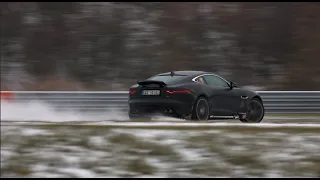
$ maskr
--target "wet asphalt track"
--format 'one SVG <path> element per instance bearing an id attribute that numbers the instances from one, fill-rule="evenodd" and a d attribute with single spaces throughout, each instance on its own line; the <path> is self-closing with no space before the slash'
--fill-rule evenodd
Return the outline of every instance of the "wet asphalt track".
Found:
<path id="1" fill-rule="evenodd" d="M 179 119 L 173 119 L 168 118 L 147 120 L 131 121 L 127 119 L 119 120 L 76 120 L 77 121 L 68 120 L 64 121 L 60 119 L 56 121 L 52 120 L 51 121 L 33 120 L 25 120 L 27 121 L 19 120 L 11 120 L 1 119 L 1 126 L 24 125 L 47 124 L 51 124 L 84 125 L 123 125 L 128 126 L 133 125 L 131 126 L 140 125 L 166 125 L 189 125 L 193 126 L 198 124 L 202 126 L 206 124 L 215 125 L 213 124 L 220 125 L 225 125 L 230 126 L 234 125 L 239 126 L 263 126 L 278 125 L 287 126 L 285 125 L 292 126 L 309 126 L 320 127 L 320 116 L 296 117 L 284 116 L 266 116 L 261 123 L 255 124 L 242 123 L 237 119 L 210 120 L 208 121 L 190 121 Z"/>

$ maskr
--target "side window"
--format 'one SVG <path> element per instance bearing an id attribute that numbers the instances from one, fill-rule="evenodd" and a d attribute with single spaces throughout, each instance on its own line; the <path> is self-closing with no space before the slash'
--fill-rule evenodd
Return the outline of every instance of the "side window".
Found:
<path id="1" fill-rule="evenodd" d="M 195 79 L 195 81 L 199 83 L 206 84 L 206 83 L 203 77 L 201 76 Z"/>
<path id="2" fill-rule="evenodd" d="M 224 80 L 219 77 L 212 75 L 205 75 L 204 78 L 208 85 L 216 87 L 229 87 L 228 83 Z"/>

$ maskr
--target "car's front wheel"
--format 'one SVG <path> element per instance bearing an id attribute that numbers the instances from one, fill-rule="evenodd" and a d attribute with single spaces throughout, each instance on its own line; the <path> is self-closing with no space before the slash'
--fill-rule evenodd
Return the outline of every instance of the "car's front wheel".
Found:
<path id="1" fill-rule="evenodd" d="M 247 111 L 244 117 L 240 117 L 240 121 L 244 123 L 260 123 L 262 120 L 264 116 L 265 110 L 263 104 L 260 99 L 254 98 L 249 102 L 247 109 Z"/>
<path id="2" fill-rule="evenodd" d="M 195 103 L 192 114 L 191 119 L 194 120 L 208 120 L 210 116 L 210 107 L 208 102 L 206 98 L 204 97 L 199 97 Z"/>

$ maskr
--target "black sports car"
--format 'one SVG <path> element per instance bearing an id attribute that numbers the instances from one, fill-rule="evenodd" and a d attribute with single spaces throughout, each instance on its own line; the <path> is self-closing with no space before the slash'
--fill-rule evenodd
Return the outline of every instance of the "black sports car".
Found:
<path id="1" fill-rule="evenodd" d="M 128 112 L 130 119 L 151 117 L 150 115 L 156 113 L 160 113 L 164 115 L 186 119 L 195 120 L 202 120 L 228 118 L 239 119 L 244 122 L 258 123 L 261 122 L 264 116 L 264 106 L 261 97 L 255 92 L 250 90 L 238 88 L 234 82 L 229 82 L 223 78 L 213 73 L 200 71 L 176 71 L 159 74 L 142 81 L 139 81 L 130 88 L 129 95 L 129 112 Z"/>

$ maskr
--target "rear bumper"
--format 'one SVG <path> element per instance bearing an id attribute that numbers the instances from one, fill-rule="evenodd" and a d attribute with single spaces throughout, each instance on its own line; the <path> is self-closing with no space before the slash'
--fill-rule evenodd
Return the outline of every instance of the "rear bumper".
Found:
<path id="1" fill-rule="evenodd" d="M 188 103 L 175 100 L 164 99 L 154 100 L 140 100 L 132 99 L 134 100 L 129 100 L 129 114 L 133 115 L 146 114 L 158 113 L 171 114 L 186 115 L 191 114 L 193 106 L 193 102 Z M 167 110 L 171 109 L 171 112 L 164 112 L 165 108 Z"/>

